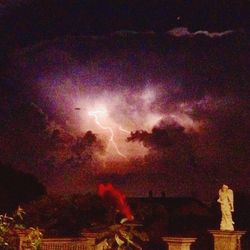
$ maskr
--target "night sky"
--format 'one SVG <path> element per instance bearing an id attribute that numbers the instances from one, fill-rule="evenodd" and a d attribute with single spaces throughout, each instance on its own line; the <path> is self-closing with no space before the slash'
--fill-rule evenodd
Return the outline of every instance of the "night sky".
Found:
<path id="1" fill-rule="evenodd" d="M 99 183 L 111 182 L 130 196 L 146 195 L 150 189 L 157 196 L 162 190 L 169 196 L 194 196 L 204 201 L 216 198 L 219 187 L 224 183 L 236 191 L 249 193 L 250 171 L 250 69 L 250 40 L 249 36 L 250 12 L 250 1 L 200 1 L 177 1 L 81 0 L 76 1 L 57 0 L 7 0 L 0 2 L 0 161 L 34 175 L 45 185 L 49 193 L 69 193 L 94 191 Z"/>

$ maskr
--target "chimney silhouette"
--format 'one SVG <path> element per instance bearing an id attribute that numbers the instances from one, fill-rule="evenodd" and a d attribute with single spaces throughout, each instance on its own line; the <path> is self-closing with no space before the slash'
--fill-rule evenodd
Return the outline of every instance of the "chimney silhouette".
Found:
<path id="1" fill-rule="evenodd" d="M 152 198 L 153 196 L 153 191 L 151 189 L 148 194 L 149 198 Z"/>

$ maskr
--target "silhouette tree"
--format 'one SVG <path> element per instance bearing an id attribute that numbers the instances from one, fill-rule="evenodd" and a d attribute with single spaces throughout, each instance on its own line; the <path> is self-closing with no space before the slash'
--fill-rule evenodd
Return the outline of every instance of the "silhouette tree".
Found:
<path id="1" fill-rule="evenodd" d="M 44 186 L 38 181 L 36 177 L 30 174 L 22 172 L 22 171 L 14 169 L 7 165 L 0 164 L 0 199 L 1 201 L 0 210 L 4 212 L 8 211 L 13 210 L 21 203 L 28 202 L 33 200 L 45 194 L 46 194 L 46 190 Z"/>

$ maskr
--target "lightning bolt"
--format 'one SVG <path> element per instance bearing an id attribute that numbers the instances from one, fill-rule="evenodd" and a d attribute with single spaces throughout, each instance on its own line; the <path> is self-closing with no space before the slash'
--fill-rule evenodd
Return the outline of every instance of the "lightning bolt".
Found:
<path id="1" fill-rule="evenodd" d="M 124 129 L 120 126 L 119 125 L 119 130 L 127 134 L 130 134 L 130 131 Z"/>
<path id="2" fill-rule="evenodd" d="M 108 130 L 110 133 L 110 137 L 109 141 L 111 142 L 115 149 L 118 155 L 122 156 L 120 157 L 128 158 L 123 154 L 121 153 L 117 145 L 114 140 L 114 133 L 111 127 L 108 127 L 101 124 L 98 118 L 98 115 L 101 114 L 106 114 L 107 112 L 103 110 L 100 110 L 96 111 L 88 112 L 88 115 L 94 117 L 95 121 L 95 122 L 100 128 L 104 130 Z"/>

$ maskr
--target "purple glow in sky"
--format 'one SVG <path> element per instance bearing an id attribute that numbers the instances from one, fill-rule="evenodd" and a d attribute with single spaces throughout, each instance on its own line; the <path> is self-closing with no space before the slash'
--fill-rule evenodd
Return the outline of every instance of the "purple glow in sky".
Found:
<path id="1" fill-rule="evenodd" d="M 33 1 L 16 1 L 0 6 L 0 17 L 3 23 L 1 45 L 0 90 L 1 96 L 0 105 L 0 160 L 24 171 L 30 172 L 39 178 L 46 186 L 49 192 L 57 193 L 94 191 L 98 183 L 111 182 L 130 195 L 145 195 L 150 190 L 165 191 L 168 196 L 185 195 L 192 195 L 205 200 L 213 197 L 222 183 L 226 183 L 234 190 L 245 190 L 249 184 L 250 155 L 249 120 L 250 47 L 248 29 L 238 24 L 238 14 L 232 15 L 228 7 L 217 21 L 213 17 L 214 5 L 209 9 L 201 7 L 193 8 L 187 4 L 180 9 L 165 5 L 160 8 L 150 1 L 139 8 L 144 18 L 133 14 L 133 10 L 138 10 L 133 1 L 129 2 L 126 6 L 103 4 L 104 11 L 100 12 L 96 2 L 91 0 L 85 7 L 85 1 L 75 1 L 74 7 L 69 0 L 59 6 L 52 1 Z M 248 20 L 250 15 L 245 16 L 243 11 L 240 24 Z M 228 16 L 233 19 L 237 17 L 231 28 L 232 21 L 226 22 Z M 98 16 L 88 15 L 97 9 Z M 152 12 L 150 6 L 155 6 L 156 12 Z M 160 18 L 155 18 L 157 12 Z"/>

